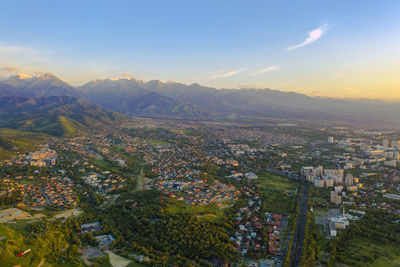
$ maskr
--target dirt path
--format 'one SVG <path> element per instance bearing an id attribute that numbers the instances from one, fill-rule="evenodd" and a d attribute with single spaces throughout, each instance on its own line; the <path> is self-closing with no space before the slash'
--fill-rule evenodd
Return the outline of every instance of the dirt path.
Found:
<path id="1" fill-rule="evenodd" d="M 11 208 L 4 210 L 0 210 L 0 223 L 5 223 L 10 222 L 16 220 L 32 220 L 41 218 L 46 216 L 43 214 L 36 214 L 32 216 L 32 215 L 27 212 L 24 211 L 16 208 Z M 71 210 L 63 211 L 57 214 L 52 218 L 53 220 L 57 219 L 62 218 L 66 219 L 71 216 L 76 216 L 82 213 L 82 211 L 77 209 L 73 209 Z"/>
<path id="2" fill-rule="evenodd" d="M 14 220 L 30 220 L 40 218 L 45 216 L 42 214 L 37 214 L 33 216 L 27 212 L 24 211 L 16 208 L 8 208 L 10 209 L 2 210 L 0 212 L 0 223 L 5 223 L 10 222 Z"/>
<path id="3" fill-rule="evenodd" d="M 39 263 L 37 267 L 40 267 L 44 265 L 45 261 L 45 259 L 42 259 L 40 263 Z"/>
<path id="4" fill-rule="evenodd" d="M 62 218 L 66 219 L 71 216 L 76 216 L 82 213 L 82 211 L 77 209 L 73 209 L 65 211 L 64 211 L 57 214 L 52 218 L 57 219 Z"/>

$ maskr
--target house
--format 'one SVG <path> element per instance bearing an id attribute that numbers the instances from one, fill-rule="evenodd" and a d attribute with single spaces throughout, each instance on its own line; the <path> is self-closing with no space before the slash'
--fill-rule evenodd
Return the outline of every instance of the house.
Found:
<path id="1" fill-rule="evenodd" d="M 92 222 L 94 223 L 81 224 L 81 232 L 84 233 L 97 232 L 101 230 L 101 226 L 99 222 Z"/>
<path id="2" fill-rule="evenodd" d="M 258 178 L 258 176 L 252 172 L 247 172 L 249 173 L 245 173 L 245 177 L 250 180 L 253 180 Z"/>
<path id="3" fill-rule="evenodd" d="M 112 236 L 111 234 L 104 234 L 106 235 L 95 236 L 94 238 L 99 242 L 99 246 L 102 247 L 107 247 L 107 249 L 109 245 L 115 240 Z"/>

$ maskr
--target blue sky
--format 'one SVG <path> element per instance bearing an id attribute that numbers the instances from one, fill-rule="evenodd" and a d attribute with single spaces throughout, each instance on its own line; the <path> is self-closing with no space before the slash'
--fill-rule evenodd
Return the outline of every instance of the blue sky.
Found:
<path id="1" fill-rule="evenodd" d="M 51 72 L 76 85 L 98 78 L 132 76 L 147 80 L 153 79 L 172 80 L 187 83 L 195 82 L 220 88 L 259 87 L 301 92 L 311 95 L 350 97 L 400 98 L 400 29 L 400 1 L 189 1 L 34 1 L 2 0 L 0 4 L 1 17 L 3 22 L 0 28 L 0 76 L 4 77 L 16 72 L 32 74 L 39 72 Z"/>

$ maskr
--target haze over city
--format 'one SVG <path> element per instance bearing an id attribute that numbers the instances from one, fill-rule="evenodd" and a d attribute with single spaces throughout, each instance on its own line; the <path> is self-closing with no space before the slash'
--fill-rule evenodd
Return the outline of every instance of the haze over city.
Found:
<path id="1" fill-rule="evenodd" d="M 400 5 L 398 1 L 330 1 L 285 2 L 251 1 L 245 5 L 242 1 L 200 1 L 196 2 L 180 1 L 135 2 L 129 1 L 103 2 L 83 1 L 1 1 L 0 6 L 3 20 L 7 26 L 0 29 L 0 79 L 17 73 L 32 74 L 51 72 L 73 85 L 81 85 L 91 80 L 109 78 L 133 77 L 145 80 L 159 79 L 163 81 L 171 80 L 188 84 L 197 83 L 218 88 L 266 88 L 303 93 L 312 96 L 347 98 L 359 98 L 400 99 L 400 15 Z"/>

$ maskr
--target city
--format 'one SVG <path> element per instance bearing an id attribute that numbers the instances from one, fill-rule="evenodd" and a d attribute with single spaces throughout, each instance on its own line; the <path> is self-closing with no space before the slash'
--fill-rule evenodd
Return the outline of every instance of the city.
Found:
<path id="1" fill-rule="evenodd" d="M 269 0 L 235 1 L 130 0 L 98 1 L 1 0 L 0 9 L 4 27 L 0 27 L 0 266 L 11 267 L 378 267 L 399 267 L 400 261 L 400 1 L 344 1 L 273 1 Z"/>
<path id="2" fill-rule="evenodd" d="M 2 177 L 1 200 L 4 207 L 0 212 L 1 222 L 34 221 L 41 218 L 68 218 L 78 220 L 76 237 L 82 238 L 81 253 L 86 264 L 91 264 L 90 255 L 105 256 L 104 251 L 124 255 L 126 259 L 144 264 L 153 264 L 162 261 L 181 261 L 170 254 L 167 260 L 160 253 L 174 253 L 161 247 L 159 252 L 154 249 L 158 247 L 154 241 L 144 241 L 137 225 L 131 228 L 131 239 L 136 245 L 127 243 L 125 229 L 110 223 L 108 216 L 124 216 L 124 212 L 134 211 L 135 219 L 130 218 L 131 223 L 138 220 L 148 227 L 159 227 L 170 216 L 186 217 L 206 225 L 214 224 L 224 237 L 221 241 L 225 244 L 227 251 L 214 250 L 208 264 L 222 266 L 242 262 L 252 266 L 290 266 L 297 261 L 309 261 L 315 264 L 328 264 L 332 259 L 321 257 L 322 253 L 332 254 L 330 244 L 339 236 L 362 223 L 366 216 L 386 216 L 393 219 L 400 215 L 400 200 L 399 171 L 395 163 L 400 163 L 399 132 L 353 130 L 347 127 L 334 127 L 312 128 L 300 125 L 275 127 L 274 122 L 267 126 L 247 126 L 146 119 L 140 119 L 136 127 L 129 123 L 119 128 L 95 129 L 72 138 L 53 137 L 35 151 L 19 154 L 2 162 Z M 295 134 L 307 130 L 314 134 L 308 136 Z M 140 199 L 144 193 L 154 196 L 147 200 Z M 150 137 L 146 128 L 155 126 Z M 189 259 L 191 254 L 181 254 Z M 37 164 L 39 158 L 45 164 Z M 221 258 L 226 252 L 229 258 Z M 154 252 L 147 251 L 152 246 Z"/>

